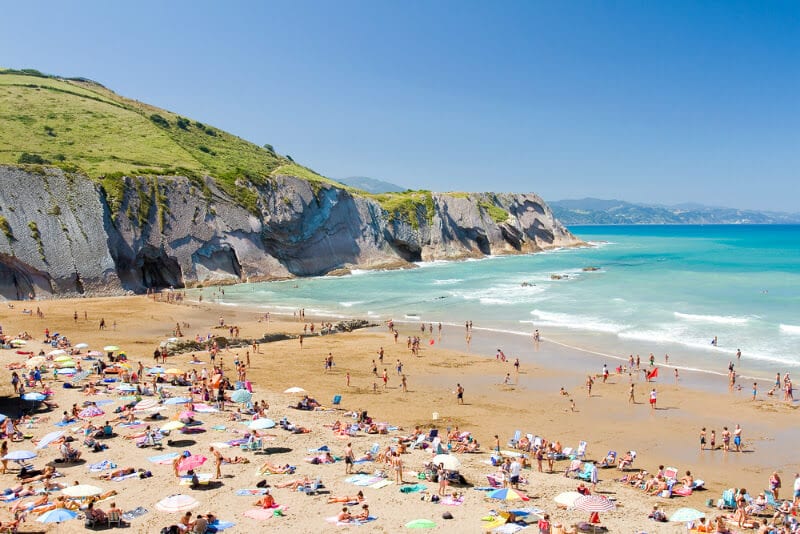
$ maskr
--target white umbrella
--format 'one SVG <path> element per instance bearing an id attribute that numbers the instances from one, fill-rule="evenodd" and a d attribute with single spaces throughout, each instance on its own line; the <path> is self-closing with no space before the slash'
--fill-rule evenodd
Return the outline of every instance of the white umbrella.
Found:
<path id="1" fill-rule="evenodd" d="M 57 350 L 50 351 L 48 354 L 48 356 L 58 356 L 67 354 L 67 352 L 65 350 L 61 349 L 55 349 Z"/>
<path id="2" fill-rule="evenodd" d="M 137 411 L 148 410 L 157 406 L 158 406 L 158 400 L 152 398 L 149 399 L 145 399 L 140 401 L 134 406 L 134 410 Z"/>
<path id="3" fill-rule="evenodd" d="M 260 418 L 250 422 L 247 427 L 252 430 L 258 430 L 272 428 L 276 426 L 276 424 L 273 420 L 266 418 Z"/>
<path id="4" fill-rule="evenodd" d="M 89 347 L 90 346 L 86 343 L 79 343 L 75 345 L 74 348 L 79 349 L 84 349 Z"/>
<path id="5" fill-rule="evenodd" d="M 563 492 L 557 495 L 553 500 L 558 504 L 567 507 L 572 507 L 577 499 L 583 495 L 576 491 L 566 491 L 568 492 Z"/>
<path id="6" fill-rule="evenodd" d="M 40 450 L 46 448 L 48 445 L 62 437 L 66 433 L 63 431 L 53 431 L 42 437 L 38 444 L 36 448 Z"/>
<path id="7" fill-rule="evenodd" d="M 434 456 L 432 460 L 433 464 L 437 466 L 443 464 L 444 469 L 451 471 L 457 471 L 461 466 L 459 459 L 455 456 L 447 454 L 439 454 L 441 455 Z"/>
<path id="8" fill-rule="evenodd" d="M 43 356 L 37 356 L 27 359 L 24 365 L 29 369 L 36 367 L 38 367 L 43 364 L 46 360 Z"/>
<path id="9" fill-rule="evenodd" d="M 690 522 L 705 517 L 705 513 L 693 508 L 683 507 L 676 510 L 669 518 L 669 522 Z"/>
<path id="10" fill-rule="evenodd" d="M 69 486 L 63 489 L 61 493 L 67 496 L 81 498 L 95 496 L 99 495 L 103 492 L 102 489 L 96 486 L 85 484 L 79 484 L 77 485 Z"/>
<path id="11" fill-rule="evenodd" d="M 161 511 L 171 513 L 188 511 L 199 505 L 198 501 L 192 497 L 187 495 L 178 494 L 176 495 L 172 495 L 163 499 L 156 504 L 156 508 Z"/>
<path id="12" fill-rule="evenodd" d="M 291 387 L 284 391 L 285 394 L 290 394 L 304 393 L 308 392 L 304 389 L 300 387 Z"/>

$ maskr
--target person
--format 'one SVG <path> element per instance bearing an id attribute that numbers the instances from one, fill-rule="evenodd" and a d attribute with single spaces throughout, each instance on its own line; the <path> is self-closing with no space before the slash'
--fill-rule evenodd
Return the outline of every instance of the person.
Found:
<path id="1" fill-rule="evenodd" d="M 352 447 L 352 443 L 348 442 L 346 447 L 344 456 L 345 464 L 345 474 L 352 474 L 352 468 L 354 460 L 354 456 Z"/>
<path id="2" fill-rule="evenodd" d="M 594 381 L 590 375 L 587 375 L 586 383 L 587 395 L 589 397 L 591 397 L 591 392 L 593 384 Z"/>
<path id="3" fill-rule="evenodd" d="M 366 521 L 369 519 L 370 515 L 369 508 L 368 504 L 364 503 L 361 507 L 362 509 L 361 513 L 356 517 L 356 519 L 362 521 Z"/>
<path id="4" fill-rule="evenodd" d="M 337 522 L 344 522 L 344 523 L 352 521 L 352 517 L 348 510 L 347 506 L 343 507 L 341 512 L 337 515 Z"/>
<path id="5" fill-rule="evenodd" d="M 522 466 L 517 457 L 515 457 L 511 464 L 509 469 L 510 481 L 512 488 L 517 489 L 519 488 L 519 483 Z"/>
<path id="6" fill-rule="evenodd" d="M 648 516 L 648 518 L 658 522 L 666 522 L 667 518 L 665 513 L 659 509 L 659 505 L 655 504 L 652 511 Z"/>
<path id="7" fill-rule="evenodd" d="M 264 491 L 267 492 L 253 505 L 259 506 L 263 509 L 267 509 L 274 508 L 276 505 L 274 498 L 270 492 L 268 488 Z"/>
<path id="8" fill-rule="evenodd" d="M 706 429 L 707 428 L 703 427 L 700 432 L 700 449 L 701 451 L 705 449 L 706 439 Z"/>
<path id="9" fill-rule="evenodd" d="M 691 473 L 691 471 L 687 470 L 685 476 L 681 477 L 681 481 L 686 489 L 692 489 L 694 484 L 694 479 Z"/>
<path id="10" fill-rule="evenodd" d="M 655 388 L 653 388 L 650 393 L 650 400 L 649 400 L 651 408 L 651 411 L 654 411 L 656 408 L 657 397 L 657 393 Z"/>
<path id="11" fill-rule="evenodd" d="M 550 518 L 549 514 L 545 513 L 538 522 L 537 525 L 539 529 L 539 534 L 551 534 L 551 529 Z"/>
<path id="12" fill-rule="evenodd" d="M 0 474 L 4 474 L 7 472 L 8 464 L 7 466 L 8 460 L 3 458 L 9 453 L 8 441 L 4 440 L 0 445 L 0 461 L 2 464 L 2 473 Z"/>
<path id="13" fill-rule="evenodd" d="M 210 521 L 201 515 L 198 515 L 194 523 L 192 531 L 193 534 L 207 534 Z M 208 515 L 211 516 L 211 514 Z"/>
<path id="14" fill-rule="evenodd" d="M 463 396 L 464 392 L 464 388 L 462 387 L 460 383 L 457 383 L 457 387 L 456 391 L 457 399 L 458 403 L 463 405 L 464 403 Z"/>
<path id="15" fill-rule="evenodd" d="M 586 486 L 584 482 L 580 482 L 576 489 L 576 492 L 583 496 L 590 495 L 591 493 L 590 489 Z"/>
<path id="16" fill-rule="evenodd" d="M 192 515 L 193 515 L 191 511 L 187 511 L 180 519 L 177 526 L 183 532 L 187 532 L 194 527 L 194 523 L 192 519 Z"/>
<path id="17" fill-rule="evenodd" d="M 632 382 L 629 387 L 629 393 L 628 402 L 631 403 L 635 404 L 635 386 Z"/>
<path id="18" fill-rule="evenodd" d="M 221 479 L 222 477 L 221 473 L 222 455 L 215 447 L 211 446 L 209 450 L 214 455 L 215 459 L 215 479 Z"/>
<path id="19" fill-rule="evenodd" d="M 328 502 L 329 504 L 336 503 L 348 503 L 355 502 L 360 503 L 364 501 L 363 491 L 360 491 L 354 496 L 333 497 L 333 496 L 329 497 Z"/>
<path id="20" fill-rule="evenodd" d="M 741 452 L 742 434 L 742 430 L 739 424 L 736 425 L 733 435 L 733 441 L 735 448 L 736 452 Z"/>
<path id="21" fill-rule="evenodd" d="M 723 450 L 726 451 L 730 450 L 731 432 L 729 431 L 727 426 L 725 426 L 721 435 L 723 444 Z"/>
<path id="22" fill-rule="evenodd" d="M 769 478 L 769 484 L 770 490 L 773 492 L 776 502 L 779 498 L 779 491 L 781 487 L 781 480 L 779 475 L 777 471 L 774 471 Z"/>
<path id="23" fill-rule="evenodd" d="M 716 448 L 716 432 L 713 428 L 710 435 L 709 445 L 711 450 L 715 450 Z"/>

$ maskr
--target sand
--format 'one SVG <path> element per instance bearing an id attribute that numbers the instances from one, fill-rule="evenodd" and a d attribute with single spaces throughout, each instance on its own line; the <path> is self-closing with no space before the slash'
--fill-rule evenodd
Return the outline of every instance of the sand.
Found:
<path id="1" fill-rule="evenodd" d="M 255 398 L 269 401 L 269 416 L 276 421 L 284 417 L 313 430 L 310 434 L 290 434 L 277 428 L 267 445 L 277 452 L 267 455 L 224 448 L 224 455 L 247 455 L 250 465 L 223 465 L 221 487 L 194 491 L 178 485 L 169 465 L 155 465 L 146 458 L 169 451 L 208 454 L 208 444 L 241 437 L 246 425 L 228 420 L 231 412 L 200 415 L 207 433 L 170 437 L 182 442 L 161 452 L 137 447 L 119 437 L 108 441 L 109 450 L 99 453 L 83 452 L 88 463 L 59 467 L 68 482 L 76 480 L 119 491 L 115 501 L 124 511 L 143 506 L 150 512 L 132 521 L 131 532 L 155 532 L 177 521 L 181 515 L 158 512 L 154 504 L 163 497 L 177 493 L 190 494 L 202 503 L 194 512 L 211 512 L 235 525 L 224 532 L 252 532 L 265 527 L 276 531 L 313 532 L 337 528 L 324 520 L 339 511 L 339 505 L 325 503 L 329 495 L 352 495 L 362 488 L 377 520 L 357 528 L 367 532 L 400 532 L 408 521 L 424 518 L 437 522 L 439 531 L 482 532 L 482 518 L 505 503 L 486 499 L 484 492 L 462 487 L 466 500 L 460 507 L 421 502 L 419 493 L 403 494 L 396 485 L 360 488 L 345 482 L 345 464 L 311 465 L 304 461 L 309 449 L 328 444 L 335 455 L 342 455 L 346 443 L 323 426 L 344 418 L 344 410 L 367 410 L 373 418 L 405 429 L 385 435 L 360 434 L 351 440 L 358 455 L 377 443 L 382 448 L 417 425 L 472 432 L 482 446 L 482 454 L 459 454 L 465 478 L 480 487 L 495 469 L 485 464 L 496 433 L 504 446 L 517 429 L 571 446 L 587 440 L 587 459 L 601 460 L 609 450 L 639 452 L 634 466 L 654 471 L 661 464 L 689 471 L 706 482 L 706 490 L 668 500 L 647 496 L 613 480 L 623 474 L 615 469 L 601 469 L 597 492 L 617 499 L 617 510 L 600 515 L 611 532 L 675 532 L 676 525 L 652 523 L 645 518 L 656 502 L 668 513 L 686 505 L 717 514 L 705 505 L 707 499 L 717 499 L 725 488 L 745 486 L 753 494 L 765 488 L 771 471 L 778 470 L 783 478 L 783 497 L 790 493 L 795 471 L 795 406 L 773 399 L 751 400 L 748 391 L 730 392 L 724 379 L 701 388 L 689 387 L 668 375 L 649 385 L 633 376 L 612 374 L 607 384 L 598 379 L 589 398 L 583 385 L 587 374 L 598 374 L 604 361 L 589 355 L 571 352 L 544 339 L 537 347 L 530 343 L 519 375 L 510 361 L 502 364 L 487 347 L 502 343 L 477 330 L 467 348 L 463 328 L 445 327 L 441 338 L 424 335 L 420 357 L 412 356 L 405 343 L 406 336 L 419 334 L 419 325 L 401 324 L 397 345 L 385 326 L 343 334 L 305 337 L 302 348 L 296 338 L 264 345 L 252 356 L 248 377 L 254 384 Z M 304 323 L 272 314 L 268 323 L 255 311 L 209 304 L 171 304 L 138 296 L 130 297 L 16 303 L 0 310 L 0 323 L 7 334 L 28 331 L 36 338 L 24 348 L 38 353 L 45 328 L 66 334 L 73 343 L 86 342 L 94 349 L 111 343 L 124 348 L 130 361 L 152 365 L 152 350 L 173 333 L 176 323 L 188 323 L 184 335 L 228 334 L 217 327 L 221 315 L 226 323 L 238 325 L 243 339 L 279 332 L 300 334 Z M 552 498 L 560 492 L 576 489 L 577 481 L 563 477 L 564 462 L 556 462 L 556 474 L 523 471 L 529 483 L 521 489 L 532 497 L 527 504 L 548 511 L 553 521 L 568 525 L 588 519 L 588 513 L 557 508 Z M 273 487 L 276 502 L 287 507 L 283 516 L 260 521 L 243 516 L 257 498 L 236 496 L 236 489 L 251 488 L 264 477 L 272 486 L 299 476 L 321 477 L 325 492 L 314 496 Z M 745 452 L 699 451 L 699 428 L 733 428 L 738 422 L 744 429 Z M 93 480 L 86 466 L 102 460 L 152 470 L 153 478 L 111 482 Z M 334 395 L 342 395 L 341 410 L 305 412 L 288 408 L 298 397 L 281 393 L 290 386 L 301 386 L 328 407 Z M 254 469 L 264 461 L 298 466 L 296 475 L 257 476 Z M 28 519 L 21 531 L 83 531 L 81 520 L 48 527 Z M 61 412 L 56 410 L 27 430 L 37 438 L 53 430 Z M 80 392 L 53 385 L 61 408 L 87 399 Z M 419 471 L 432 454 L 417 450 L 402 457 L 407 470 Z M 384 365 L 389 375 L 388 389 L 371 372 L 380 346 L 385 349 Z M 42 450 L 34 463 L 38 468 L 59 456 L 56 447 Z M 189 369 L 189 353 L 170 357 L 168 366 Z M 403 392 L 394 366 L 400 358 L 408 381 L 408 392 Z M 651 410 L 646 401 L 650 387 L 658 388 L 658 410 Z M 12 350 L 0 350 L 3 365 L 24 359 Z M 245 348 L 222 354 L 229 374 L 235 351 L 244 359 Z M 42 308 L 44 319 L 21 313 L 25 306 Z M 456 382 L 465 387 L 465 405 L 456 403 Z M 336 366 L 326 374 L 322 361 L 331 352 Z M 627 402 L 630 380 L 635 383 L 637 403 Z M 11 450 L 34 448 L 30 442 L 9 444 Z M 368 463 L 357 466 L 370 473 L 384 466 Z M 2 475 L 4 487 L 14 484 L 14 474 Z M 12 394 L 7 373 L 0 391 Z M 173 407 L 161 413 L 172 417 L 179 410 Z M 561 385 L 569 391 L 569 397 L 558 394 Z M 99 319 L 105 318 L 106 330 L 99 330 Z M 209 430 L 218 424 L 228 428 L 224 431 Z M 441 519 L 444 512 L 452 512 L 452 520 Z M 209 362 L 207 353 L 197 353 L 200 359 Z M 91 398 L 117 398 L 112 393 Z M 502 384 L 507 372 L 512 384 Z M 321 322 L 307 315 L 304 322 Z M 198 471 L 213 472 L 209 464 Z M 437 484 L 426 483 L 435 494 Z"/>

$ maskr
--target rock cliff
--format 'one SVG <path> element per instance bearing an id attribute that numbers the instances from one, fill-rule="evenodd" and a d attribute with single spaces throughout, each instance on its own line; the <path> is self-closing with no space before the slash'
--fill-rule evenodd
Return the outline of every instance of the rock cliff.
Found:
<path id="1" fill-rule="evenodd" d="M 0 298 L 19 299 L 32 294 L 38 297 L 110 294 L 171 286 L 182 287 L 205 283 L 229 283 L 343 272 L 350 268 L 393 268 L 409 266 L 411 262 L 473 257 L 491 254 L 530 253 L 550 248 L 582 244 L 553 217 L 549 207 L 535 194 L 445 194 L 421 192 L 393 204 L 382 198 L 288 176 L 277 176 L 259 185 L 241 184 L 256 200 L 250 210 L 216 187 L 214 181 L 171 177 L 123 177 L 113 196 L 90 178 L 53 168 L 0 166 Z"/>

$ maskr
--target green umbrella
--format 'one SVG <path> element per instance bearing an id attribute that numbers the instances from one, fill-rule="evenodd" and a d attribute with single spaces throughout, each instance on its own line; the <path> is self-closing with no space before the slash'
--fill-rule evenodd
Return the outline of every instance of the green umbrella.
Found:
<path id="1" fill-rule="evenodd" d="M 407 523 L 404 527 L 411 529 L 421 529 L 434 528 L 437 526 L 435 522 L 427 519 L 417 519 Z"/>
<path id="2" fill-rule="evenodd" d="M 669 522 L 690 522 L 705 517 L 705 513 L 701 511 L 691 508 L 683 507 L 675 511 L 669 518 Z"/>

